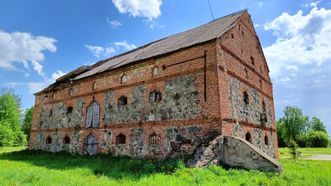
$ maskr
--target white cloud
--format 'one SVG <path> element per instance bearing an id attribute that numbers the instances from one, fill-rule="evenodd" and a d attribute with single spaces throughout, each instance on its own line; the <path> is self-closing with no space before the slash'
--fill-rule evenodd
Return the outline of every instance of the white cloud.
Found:
<path id="1" fill-rule="evenodd" d="M 145 22 L 144 23 L 150 27 L 151 29 L 158 28 L 163 28 L 166 26 L 157 23 L 155 20 L 151 20 L 147 19 L 143 21 Z"/>
<path id="2" fill-rule="evenodd" d="M 126 41 L 122 41 L 120 42 L 114 42 L 114 45 L 118 47 L 122 47 L 126 50 L 131 50 L 137 48 L 134 44 L 130 44 Z"/>
<path id="3" fill-rule="evenodd" d="M 264 48 L 264 51 L 271 70 L 271 75 L 273 79 L 278 79 L 286 77 L 290 78 L 297 75 L 300 70 L 308 65 L 313 65 L 317 68 L 327 61 L 331 60 L 331 10 L 322 8 L 313 7 L 307 15 L 304 15 L 301 10 L 294 15 L 290 15 L 287 13 L 283 13 L 278 17 L 269 23 L 265 24 L 264 29 L 272 31 L 272 32 L 277 38 L 276 42 L 270 46 Z"/>
<path id="4" fill-rule="evenodd" d="M 107 22 L 110 26 L 112 28 L 117 28 L 123 25 L 122 24 L 122 23 L 117 20 L 111 20 L 108 18 L 107 17 Z"/>
<path id="5" fill-rule="evenodd" d="M 259 2 L 258 5 L 258 7 L 262 7 L 263 3 L 264 2 Z"/>
<path id="6" fill-rule="evenodd" d="M 147 18 L 151 20 L 155 19 L 161 15 L 161 12 L 160 7 L 162 4 L 162 0 L 112 0 L 113 3 L 120 13 L 124 14 L 128 14 L 134 17 L 143 17 Z"/>
<path id="7" fill-rule="evenodd" d="M 115 49 L 112 47 L 104 47 L 100 46 L 90 45 L 85 44 L 84 46 L 91 52 L 92 52 L 95 57 L 99 58 L 103 56 L 104 57 L 109 57 L 115 53 Z"/>
<path id="8" fill-rule="evenodd" d="M 26 68 L 30 67 L 28 65 L 30 62 L 33 68 L 39 75 L 44 76 L 43 69 L 41 62 L 45 60 L 45 56 L 43 52 L 47 51 L 51 52 L 55 52 L 57 49 L 55 45 L 56 41 L 54 38 L 47 37 L 43 36 L 34 36 L 29 33 L 21 32 L 16 32 L 10 33 L 0 30 L 0 67 L 9 70 L 17 70 L 16 64 L 22 64 Z"/>

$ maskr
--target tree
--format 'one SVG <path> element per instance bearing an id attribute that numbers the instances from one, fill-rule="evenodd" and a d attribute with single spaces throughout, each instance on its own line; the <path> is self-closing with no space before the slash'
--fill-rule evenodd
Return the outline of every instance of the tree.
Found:
<path id="1" fill-rule="evenodd" d="M 325 133 L 327 133 L 326 128 L 322 121 L 318 118 L 314 116 L 310 122 L 310 126 L 311 130 L 316 131 L 321 131 Z"/>
<path id="2" fill-rule="evenodd" d="M 277 132 L 278 146 L 281 147 L 286 147 L 286 143 L 283 137 L 284 125 L 284 123 L 283 118 L 280 118 L 277 122 L 276 124 Z"/>
<path id="3" fill-rule="evenodd" d="M 32 116 L 34 108 L 32 107 L 27 109 L 26 108 L 23 121 L 22 125 L 22 129 L 24 133 L 27 137 L 27 141 L 29 140 L 31 127 L 32 120 Z"/>
<path id="4" fill-rule="evenodd" d="M 9 90 L 2 89 L 0 93 L 0 146 L 14 146 L 25 145 L 26 143 L 26 138 L 25 134 L 21 131 L 20 124 L 20 110 L 19 112 L 20 102 L 18 98 L 18 97 Z"/>
<path id="5" fill-rule="evenodd" d="M 301 110 L 297 107 L 286 106 L 284 110 L 284 117 L 282 118 L 283 124 L 283 132 L 282 130 L 283 137 L 286 143 L 288 143 L 291 141 L 297 142 L 298 139 L 301 133 L 302 134 L 306 129 L 306 128 L 308 121 L 308 117 L 304 115 L 303 114 Z"/>

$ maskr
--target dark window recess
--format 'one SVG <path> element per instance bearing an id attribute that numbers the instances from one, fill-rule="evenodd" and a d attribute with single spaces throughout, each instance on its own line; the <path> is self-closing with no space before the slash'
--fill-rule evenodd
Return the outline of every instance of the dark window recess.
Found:
<path id="1" fill-rule="evenodd" d="M 161 101 L 161 93 L 157 91 L 154 90 L 154 91 L 150 93 L 149 98 L 150 102 L 153 103 Z"/>
<path id="2" fill-rule="evenodd" d="M 63 142 L 65 144 L 70 144 L 70 138 L 67 136 L 65 136 Z"/>
<path id="3" fill-rule="evenodd" d="M 245 77 L 247 80 L 249 76 L 248 75 L 248 71 L 245 67 Z"/>
<path id="4" fill-rule="evenodd" d="M 246 141 L 247 141 L 251 143 L 251 135 L 248 131 L 245 136 Z"/>
<path id="5" fill-rule="evenodd" d="M 71 114 L 73 111 L 73 107 L 69 106 L 67 109 L 67 114 Z"/>
<path id="6" fill-rule="evenodd" d="M 243 96 L 243 100 L 246 105 L 250 104 L 249 103 L 249 97 L 247 92 L 245 91 L 244 90 Z"/>
<path id="7" fill-rule="evenodd" d="M 153 133 L 149 136 L 149 141 L 150 145 L 159 145 L 160 143 L 160 138 L 155 132 Z"/>
<path id="8" fill-rule="evenodd" d="M 262 111 L 260 115 L 260 122 L 263 126 L 264 125 L 266 124 L 268 120 L 267 119 L 266 106 L 264 100 L 262 103 Z"/>
<path id="9" fill-rule="evenodd" d="M 46 139 L 46 144 L 51 144 L 52 143 L 52 139 L 49 135 Z"/>
<path id="10" fill-rule="evenodd" d="M 118 101 L 118 106 L 123 106 L 128 104 L 127 97 L 123 96 L 121 96 Z"/>
<path id="11" fill-rule="evenodd" d="M 268 136 L 266 136 L 265 135 L 264 140 L 265 145 L 269 145 L 269 143 Z"/>
<path id="12" fill-rule="evenodd" d="M 244 32 L 242 30 L 242 36 L 244 36 Z"/>
<path id="13" fill-rule="evenodd" d="M 49 116 L 52 116 L 53 115 L 53 111 L 52 108 L 49 112 Z"/>
<path id="14" fill-rule="evenodd" d="M 232 34 L 231 33 L 231 38 L 234 39 L 234 35 Z"/>
<path id="15" fill-rule="evenodd" d="M 120 133 L 120 134 L 116 136 L 116 144 L 125 144 L 126 142 L 126 136 L 124 134 Z"/>
<path id="16" fill-rule="evenodd" d="M 255 61 L 254 57 L 251 56 L 250 58 L 251 62 L 252 65 L 255 66 Z"/>

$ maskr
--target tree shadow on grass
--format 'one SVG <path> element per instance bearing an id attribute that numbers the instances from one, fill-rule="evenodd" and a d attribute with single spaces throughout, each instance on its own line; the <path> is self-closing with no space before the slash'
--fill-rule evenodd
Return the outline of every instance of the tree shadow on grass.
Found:
<path id="1" fill-rule="evenodd" d="M 119 180 L 120 179 L 127 178 L 137 180 L 148 175 L 157 173 L 168 174 L 172 174 L 179 167 L 183 166 L 183 162 L 179 160 L 172 159 L 163 161 L 156 161 L 137 159 L 132 158 L 128 157 L 116 157 L 108 155 L 84 156 L 74 155 L 64 152 L 56 153 L 52 153 L 41 151 L 36 151 L 24 150 L 13 152 L 0 154 L 0 160 L 7 160 L 24 162 L 32 164 L 36 166 L 41 166 L 50 169 L 65 170 L 79 168 L 87 168 L 91 170 L 97 176 L 104 176 L 115 179 Z"/>

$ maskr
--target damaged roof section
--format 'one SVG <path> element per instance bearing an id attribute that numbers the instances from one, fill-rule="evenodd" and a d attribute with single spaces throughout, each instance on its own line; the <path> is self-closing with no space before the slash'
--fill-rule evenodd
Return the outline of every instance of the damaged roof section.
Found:
<path id="1" fill-rule="evenodd" d="M 124 53 L 99 62 L 93 65 L 88 67 L 84 66 L 77 69 L 59 78 L 58 78 L 56 82 L 40 92 L 35 94 L 49 91 L 57 86 L 62 82 L 69 81 L 67 80 L 73 81 L 78 80 L 92 76 L 101 73 L 127 65 L 129 65 L 140 61 L 159 56 L 189 47 L 209 41 L 215 39 L 219 37 L 229 30 L 235 23 L 238 18 L 245 12 L 248 10 L 243 10 L 238 12 L 225 16 L 203 25 L 159 40 L 150 43 L 130 51 Z"/>

